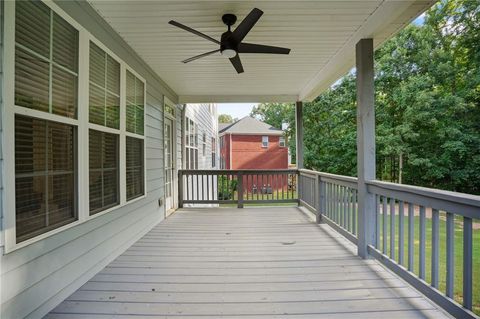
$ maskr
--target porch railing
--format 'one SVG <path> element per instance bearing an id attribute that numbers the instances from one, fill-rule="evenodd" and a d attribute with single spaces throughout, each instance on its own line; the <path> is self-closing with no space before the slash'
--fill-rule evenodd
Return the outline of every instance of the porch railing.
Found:
<path id="1" fill-rule="evenodd" d="M 297 203 L 298 203 L 297 188 L 298 170 L 292 169 L 284 170 L 179 170 L 178 175 L 179 203 L 179 207 L 183 207 L 184 204 L 235 204 L 240 208 L 247 204 Z"/>
<path id="2" fill-rule="evenodd" d="M 480 318 L 472 312 L 474 299 L 478 311 L 480 296 L 473 296 L 473 257 L 473 230 L 480 228 L 480 196 L 445 191 L 378 181 L 369 181 L 366 186 L 369 193 L 375 195 L 376 203 L 375 221 L 367 221 L 375 224 L 374 241 L 368 247 L 369 255 L 378 260 L 428 297 L 457 318 Z M 317 215 L 317 221 L 327 223 L 353 243 L 358 244 L 358 205 L 357 178 L 342 176 L 301 169 L 299 187 L 299 202 Z M 459 273 L 461 278 L 454 279 Z M 477 283 L 480 278 L 474 278 Z M 474 248 L 479 252 L 479 247 Z"/>

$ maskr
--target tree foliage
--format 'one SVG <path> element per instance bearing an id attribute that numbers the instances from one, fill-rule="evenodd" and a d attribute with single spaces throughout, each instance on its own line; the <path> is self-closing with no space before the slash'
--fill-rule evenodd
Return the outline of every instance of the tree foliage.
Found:
<path id="1" fill-rule="evenodd" d="M 233 119 L 231 115 L 227 114 L 222 114 L 218 115 L 218 122 L 221 123 L 232 123 L 236 120 L 234 119 Z"/>
<path id="2" fill-rule="evenodd" d="M 385 180 L 471 193 L 480 193 L 480 2 L 464 0 L 445 0 L 438 3 L 426 13 L 424 23 L 420 25 L 412 24 L 384 44 L 375 52 L 375 82 L 377 166 L 377 178 Z M 304 105 L 305 157 L 305 167 L 338 174 L 356 176 L 356 110 L 355 75 L 353 71 L 310 103 Z M 274 126 L 283 121 L 289 123 L 291 138 L 294 134 L 294 107 L 289 104 L 262 104 L 251 113 Z"/>

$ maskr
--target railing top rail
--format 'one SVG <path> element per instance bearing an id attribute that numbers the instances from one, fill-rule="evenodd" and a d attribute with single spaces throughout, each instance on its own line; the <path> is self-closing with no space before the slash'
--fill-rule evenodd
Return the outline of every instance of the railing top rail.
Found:
<path id="1" fill-rule="evenodd" d="M 353 183 L 357 183 L 358 179 L 355 177 L 340 175 L 322 172 L 306 169 L 299 169 L 299 172 L 302 173 L 319 176 L 333 180 L 337 180 L 342 181 Z"/>
<path id="2" fill-rule="evenodd" d="M 375 180 L 365 182 L 369 187 L 369 191 L 382 195 L 395 197 L 397 199 L 404 200 L 415 204 L 422 205 L 459 214 L 471 218 L 480 219 L 480 196 L 443 190 L 429 188 L 409 185 L 386 182 Z"/>
<path id="3" fill-rule="evenodd" d="M 233 170 L 225 169 L 183 169 L 178 171 L 185 175 L 198 174 L 231 174 L 229 175 L 241 173 L 248 174 L 273 174 L 277 173 L 284 174 L 297 174 L 299 170 L 295 169 L 237 169 Z"/>

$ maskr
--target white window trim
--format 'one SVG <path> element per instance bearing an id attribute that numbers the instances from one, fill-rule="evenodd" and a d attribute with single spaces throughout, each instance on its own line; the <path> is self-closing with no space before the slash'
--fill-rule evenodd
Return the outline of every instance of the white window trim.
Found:
<path id="1" fill-rule="evenodd" d="M 15 149 L 14 145 L 15 127 L 14 122 L 15 114 L 19 114 L 75 126 L 77 131 L 76 151 L 78 155 L 75 159 L 76 164 L 77 220 L 16 244 L 16 220 L 15 187 L 4 187 L 3 200 L 3 234 L 0 238 L 0 245 L 5 245 L 5 253 L 9 253 L 49 237 L 53 235 L 108 213 L 128 204 L 147 198 L 147 167 L 146 144 L 146 97 L 147 85 L 146 80 L 77 22 L 51 1 L 41 1 L 79 32 L 78 65 L 77 119 L 65 117 L 15 105 L 15 98 L 14 93 L 15 85 L 14 81 L 4 81 L 3 96 L 4 109 L 2 142 L 4 149 L 3 173 L 4 185 L 15 185 Z M 101 131 L 119 133 L 119 162 L 120 204 L 109 208 L 90 216 L 89 207 L 89 142 L 88 137 L 90 128 Z M 89 123 L 89 44 L 91 40 L 120 64 L 120 130 L 113 129 L 99 125 Z M 126 197 L 126 135 L 143 140 L 144 178 L 144 194 L 127 202 Z M 144 83 L 144 134 L 142 135 L 126 132 L 126 69 Z M 8 79 L 14 79 L 15 73 L 15 1 L 5 1 L 4 6 L 4 26 L 9 26 L 4 28 L 4 76 Z"/>
<path id="2" fill-rule="evenodd" d="M 279 139 L 279 147 L 281 148 L 285 148 L 286 146 L 286 138 L 284 136 L 280 136 Z M 283 146 L 282 143 L 282 138 L 283 140 Z"/>
<path id="3" fill-rule="evenodd" d="M 262 148 L 268 148 L 269 146 L 269 137 L 268 135 L 266 136 L 262 136 Z M 266 146 L 265 143 L 264 138 L 266 138 Z"/>
<path id="4" fill-rule="evenodd" d="M 185 144 L 185 168 L 188 169 L 195 169 L 195 164 L 194 166 L 193 164 L 194 168 L 187 168 L 186 165 L 186 157 L 189 156 L 188 151 L 189 149 L 196 150 L 198 155 L 199 151 L 198 143 L 196 143 L 196 141 L 198 142 L 198 124 L 194 120 L 192 116 L 187 115 L 186 117 L 185 115 L 184 127 L 185 141 L 184 146 Z M 190 120 L 193 124 L 194 129 L 193 132 L 193 143 L 191 146 L 190 135 L 191 129 L 190 124 Z M 198 161 L 198 157 L 197 159 L 197 168 L 199 164 Z M 190 159 L 189 161 L 189 166 L 191 166 Z M 188 133 L 187 130 L 187 126 L 188 128 Z"/>

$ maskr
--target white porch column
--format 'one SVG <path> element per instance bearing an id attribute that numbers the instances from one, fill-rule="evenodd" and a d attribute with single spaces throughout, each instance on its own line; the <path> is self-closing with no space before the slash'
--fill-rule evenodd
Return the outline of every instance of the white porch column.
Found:
<path id="1" fill-rule="evenodd" d="M 373 39 L 362 39 L 356 45 L 356 74 L 357 96 L 357 159 L 358 181 L 358 255 L 364 258 L 368 258 L 367 245 L 375 243 L 375 196 L 367 192 L 366 181 L 375 179 L 375 119 L 374 96 L 374 60 Z"/>
<path id="2" fill-rule="evenodd" d="M 304 168 L 303 161 L 304 152 L 303 131 L 303 102 L 301 101 L 297 101 L 296 103 L 295 114 L 296 136 L 296 165 L 298 169 Z"/>

